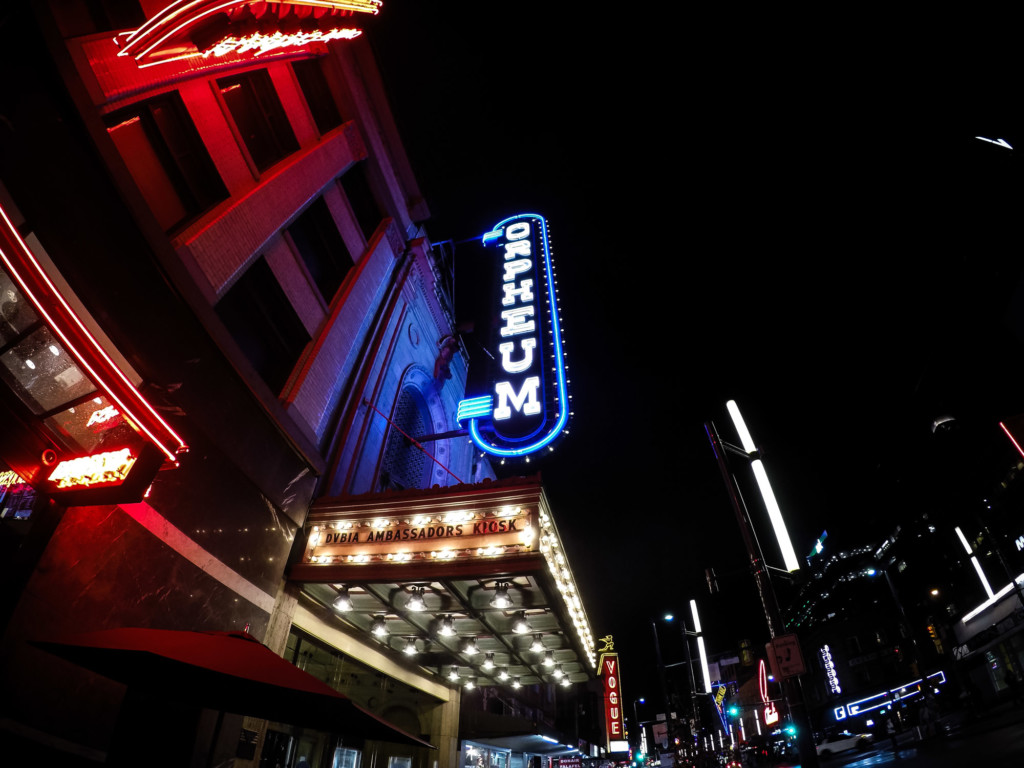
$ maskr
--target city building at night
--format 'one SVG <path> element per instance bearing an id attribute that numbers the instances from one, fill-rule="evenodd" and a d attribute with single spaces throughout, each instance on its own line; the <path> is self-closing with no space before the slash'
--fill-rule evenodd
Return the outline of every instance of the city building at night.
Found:
<path id="1" fill-rule="evenodd" d="M 787 625 L 799 633 L 808 674 L 803 689 L 815 728 L 821 731 L 848 729 L 859 733 L 881 727 L 886 719 L 898 714 L 897 727 L 902 729 L 919 723 L 918 705 L 939 695 L 943 701 L 954 695 L 947 684 L 952 667 L 937 636 L 947 623 L 934 618 L 941 605 L 929 586 L 939 569 L 932 568 L 922 554 L 928 552 L 934 564 L 940 560 L 935 550 L 941 538 L 925 518 L 920 525 L 898 526 L 880 542 L 842 548 L 835 544 L 814 558 L 807 578 L 791 603 Z"/>
<path id="2" fill-rule="evenodd" d="M 422 224 L 429 216 L 398 135 L 364 27 L 381 8 L 375 0 L 329 3 L 82 2 L 37 2 L 4 15 L 8 85 L 0 98 L 0 292 L 0 420 L 0 506 L 4 699 L 0 737 L 11 749 L 73 764 L 212 764 L 418 767 L 461 765 L 541 766 L 558 754 L 602 755 L 594 639 L 539 480 L 499 481 L 455 417 L 466 388 L 467 362 L 452 310 L 452 263 L 430 243 Z M 292 713 L 251 678 L 193 686 L 194 698 L 180 696 L 186 677 L 157 666 L 130 666 L 127 647 L 95 648 L 101 633 L 124 628 L 191 633 L 239 632 L 233 644 L 254 639 L 332 689 L 302 692 Z M 305 716 L 339 691 L 356 706 L 335 723 Z"/>

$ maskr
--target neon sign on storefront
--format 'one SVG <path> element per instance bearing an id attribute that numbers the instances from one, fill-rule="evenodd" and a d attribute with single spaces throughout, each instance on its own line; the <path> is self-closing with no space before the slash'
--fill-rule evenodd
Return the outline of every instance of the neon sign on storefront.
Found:
<path id="1" fill-rule="evenodd" d="M 764 707 L 763 718 L 766 725 L 771 725 L 777 723 L 779 719 L 779 714 L 777 709 L 769 696 L 767 675 L 765 662 L 763 659 L 759 661 L 759 691 Z"/>

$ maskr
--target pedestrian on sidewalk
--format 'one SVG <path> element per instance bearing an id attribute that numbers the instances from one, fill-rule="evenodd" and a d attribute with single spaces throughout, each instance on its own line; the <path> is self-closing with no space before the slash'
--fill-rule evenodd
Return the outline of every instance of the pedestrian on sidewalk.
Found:
<path id="1" fill-rule="evenodd" d="M 891 717 L 886 721 L 886 731 L 890 738 L 895 759 L 900 759 L 899 749 L 898 751 L 897 733 L 896 728 Z"/>

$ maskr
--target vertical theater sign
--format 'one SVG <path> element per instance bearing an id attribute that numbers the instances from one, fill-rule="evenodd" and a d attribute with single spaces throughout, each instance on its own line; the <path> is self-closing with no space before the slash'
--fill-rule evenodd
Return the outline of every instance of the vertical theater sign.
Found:
<path id="1" fill-rule="evenodd" d="M 471 439 L 481 450 L 498 457 L 526 457 L 551 445 L 565 430 L 570 413 L 560 321 L 546 220 L 538 214 L 521 214 L 501 221 L 482 238 L 486 256 L 494 265 L 492 284 L 487 289 L 492 303 L 490 315 L 495 321 L 484 343 L 490 362 L 488 376 L 478 378 L 467 387 L 467 398 L 459 403 L 458 420 L 467 424 Z"/>
<path id="2" fill-rule="evenodd" d="M 603 680 L 604 696 L 605 730 L 607 742 L 607 750 L 611 753 L 628 751 L 629 747 L 626 739 L 624 715 L 622 705 L 623 699 L 621 687 L 621 672 L 617 653 L 613 652 L 614 644 L 612 636 L 608 635 L 600 640 L 605 644 L 601 651 L 599 662 L 600 674 Z"/>

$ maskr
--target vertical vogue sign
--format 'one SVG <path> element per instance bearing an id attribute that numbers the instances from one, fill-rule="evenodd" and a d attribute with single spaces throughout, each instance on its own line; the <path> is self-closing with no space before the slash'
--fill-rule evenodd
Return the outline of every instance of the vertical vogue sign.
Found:
<path id="1" fill-rule="evenodd" d="M 604 680 L 604 703 L 606 734 L 609 751 L 613 751 L 612 744 L 625 739 L 624 719 L 622 706 L 621 679 L 617 653 L 606 653 L 601 656 L 600 664 L 601 674 Z"/>
<path id="2" fill-rule="evenodd" d="M 503 457 L 526 456 L 547 446 L 560 435 L 569 420 L 568 401 L 560 325 L 546 222 L 544 218 L 536 214 L 521 214 L 502 221 L 483 237 L 483 246 L 494 249 L 494 257 L 500 267 L 489 290 L 496 305 L 493 314 L 499 321 L 488 344 L 487 353 L 494 362 L 483 391 L 458 403 L 458 421 L 469 422 L 469 433 L 474 443 L 484 452 Z"/>

